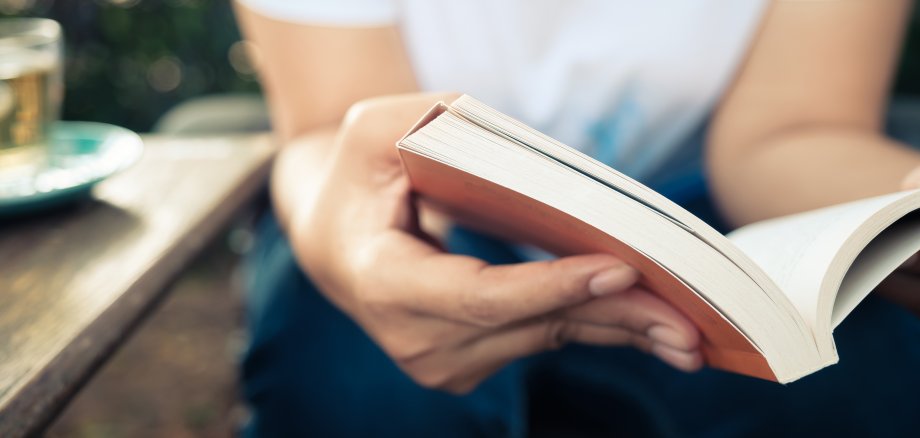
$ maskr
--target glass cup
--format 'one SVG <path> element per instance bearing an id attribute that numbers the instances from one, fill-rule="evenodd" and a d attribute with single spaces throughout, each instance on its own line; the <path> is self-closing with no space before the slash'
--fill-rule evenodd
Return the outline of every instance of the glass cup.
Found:
<path id="1" fill-rule="evenodd" d="M 47 162 L 49 149 L 47 140 L 52 123 L 59 118 L 61 103 L 63 98 L 61 29 L 58 23 L 50 19 L 32 18 L 2 18 L 0 22 L 0 180 L 21 177 L 32 173 Z"/>

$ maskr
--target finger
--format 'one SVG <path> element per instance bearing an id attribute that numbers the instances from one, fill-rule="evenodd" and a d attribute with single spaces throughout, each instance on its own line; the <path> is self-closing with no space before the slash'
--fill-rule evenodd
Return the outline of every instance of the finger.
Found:
<path id="1" fill-rule="evenodd" d="M 467 393 L 510 362 L 549 349 L 554 349 L 570 342 L 574 342 L 598 346 L 618 346 L 631 345 L 645 352 L 651 352 L 652 341 L 642 335 L 622 329 L 598 326 L 573 322 L 569 328 L 549 328 L 545 324 L 525 330 L 532 333 L 525 334 L 515 333 L 508 338 L 514 345 L 526 347 L 516 351 L 512 351 L 503 346 L 496 346 L 492 343 L 502 339 L 481 340 L 480 346 L 486 345 L 490 348 L 502 349 L 506 354 L 481 362 L 465 361 L 473 356 L 467 351 L 462 351 L 462 361 L 450 360 L 456 365 L 468 371 L 448 381 L 444 387 L 452 392 L 459 393 Z M 521 339 L 534 342 L 530 349 L 519 343 Z M 680 365 L 688 367 L 690 361 L 684 360 Z"/>
<path id="2" fill-rule="evenodd" d="M 402 291 L 401 300 L 419 312 L 487 327 L 497 327 L 516 321 L 538 316 L 600 296 L 621 292 L 636 283 L 639 273 L 612 255 L 589 255 L 568 257 L 555 260 L 507 265 L 490 265 L 476 258 L 441 253 L 411 236 L 404 233 L 391 233 L 387 241 L 380 243 L 372 260 L 375 272 L 384 273 L 378 280 L 390 291 Z"/>
<path id="3" fill-rule="evenodd" d="M 376 97 L 361 101 L 350 108 L 337 134 L 335 147 L 330 156 L 328 166 L 334 179 L 326 182 L 329 190 L 340 196 L 365 199 L 363 204 L 371 207 L 371 211 L 359 213 L 374 215 L 376 211 L 375 201 L 382 197 L 385 205 L 391 204 L 394 200 L 402 203 L 404 195 L 408 194 L 409 184 L 395 144 L 423 114 L 438 101 L 452 100 L 457 94 L 433 93 Z M 384 212 L 383 217 L 390 216 Z"/>
<path id="4" fill-rule="evenodd" d="M 652 345 L 650 352 L 664 362 L 677 369 L 687 372 L 695 372 L 702 368 L 703 364 L 703 359 L 701 353 L 697 351 L 686 351 L 672 348 L 663 344 L 657 343 Z"/>
<path id="5" fill-rule="evenodd" d="M 658 346 L 642 334 L 621 328 L 614 328 L 568 321 L 556 318 L 547 318 L 537 322 L 509 327 L 493 334 L 479 338 L 460 348 L 420 358 L 416 363 L 408 365 L 409 371 L 427 385 L 460 393 L 468 392 L 480 382 L 507 364 L 515 360 L 548 350 L 556 349 L 570 342 L 576 342 L 599 346 L 633 346 L 643 351 L 650 352 L 675 368 L 687 371 L 694 371 L 700 368 L 703 361 L 698 351 L 683 351 Z"/>
<path id="6" fill-rule="evenodd" d="M 425 356 L 403 364 L 404 369 L 417 381 L 425 386 L 445 389 L 455 392 L 470 390 L 472 386 L 512 361 L 544 351 L 559 348 L 578 330 L 575 324 L 556 318 L 544 318 L 530 322 L 513 325 L 474 339 L 448 350 Z M 630 336 L 622 331 L 616 331 L 614 342 L 623 343 L 629 340 Z"/>
<path id="7" fill-rule="evenodd" d="M 384 96 L 363 100 L 350 107 L 343 120 L 340 141 L 346 153 L 356 148 L 396 158 L 396 142 L 437 102 L 450 102 L 460 95 L 453 93 L 414 93 L 411 94 Z M 364 162 L 355 160 L 352 164 L 360 166 Z M 361 154 L 357 158 L 365 155 Z"/>
<path id="8" fill-rule="evenodd" d="M 502 369 L 507 363 L 492 366 L 475 371 L 469 374 L 462 374 L 450 380 L 444 385 L 444 389 L 452 393 L 460 395 L 469 393 L 473 390 L 481 383 Z"/>
<path id="9" fill-rule="evenodd" d="M 677 310 L 652 293 L 642 288 L 632 288 L 625 292 L 593 300 L 562 311 L 562 316 L 567 319 L 601 326 L 622 328 L 634 333 L 642 333 L 656 343 L 668 346 L 673 349 L 687 351 L 697 349 L 699 342 L 699 333 L 693 324 Z"/>
<path id="10" fill-rule="evenodd" d="M 452 392 L 463 393 L 471 390 L 473 386 L 513 360 L 556 347 L 556 328 L 548 326 L 543 320 L 533 323 L 519 324 L 488 334 L 474 338 L 464 343 L 436 353 L 418 357 L 400 364 L 404 371 L 420 384 L 427 387 L 448 390 Z"/>
<path id="11" fill-rule="evenodd" d="M 606 327 L 583 323 L 579 323 L 571 335 L 570 342 L 580 343 L 599 346 L 621 346 L 630 345 L 644 352 L 653 354 L 664 362 L 677 369 L 687 372 L 698 371 L 702 366 L 703 362 L 701 353 L 696 350 L 690 350 L 676 349 L 655 341 L 644 335 L 627 329 Z"/>
<path id="12" fill-rule="evenodd" d="M 902 182 L 902 189 L 907 190 L 916 189 L 920 188 L 920 166 L 911 172 L 906 176 Z"/>

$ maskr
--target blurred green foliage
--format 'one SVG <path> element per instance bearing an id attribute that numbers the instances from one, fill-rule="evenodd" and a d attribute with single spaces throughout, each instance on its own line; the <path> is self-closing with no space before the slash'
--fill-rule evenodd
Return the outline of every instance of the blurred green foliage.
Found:
<path id="1" fill-rule="evenodd" d="M 258 92 L 258 85 L 247 63 L 229 0 L 0 0 L 0 14 L 7 15 L 50 17 L 62 23 L 65 35 L 66 53 L 65 75 L 66 93 L 63 114 L 64 119 L 101 121 L 116 124 L 140 131 L 148 131 L 160 115 L 183 100 L 205 94 L 228 92 Z"/>
<path id="2" fill-rule="evenodd" d="M 894 93 L 915 96 L 920 96 L 920 7 L 915 5 L 908 29 L 905 35 L 905 39 L 899 68 L 896 75 L 894 87 Z"/>
<path id="3" fill-rule="evenodd" d="M 161 114 L 185 99 L 206 94 L 228 92 L 258 92 L 258 85 L 246 61 L 229 0 L 0 0 L 0 15 L 43 16 L 60 20 L 65 30 L 67 51 L 66 76 L 67 92 L 63 114 L 64 119 L 101 121 L 117 124 L 141 131 L 148 130 Z M 920 7 L 913 14 L 895 84 L 895 93 L 920 95 Z"/>

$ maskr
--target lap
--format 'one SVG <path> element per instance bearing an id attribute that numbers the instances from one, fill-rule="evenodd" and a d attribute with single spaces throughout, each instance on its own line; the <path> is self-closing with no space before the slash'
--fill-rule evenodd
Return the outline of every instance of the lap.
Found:
<path id="1" fill-rule="evenodd" d="M 712 370 L 689 375 L 675 371 L 653 358 L 631 350 L 574 346 L 511 365 L 467 396 L 459 397 L 421 388 L 404 375 L 351 320 L 326 301 L 297 267 L 289 247 L 271 219 L 262 225 L 259 244 L 250 261 L 249 321 L 252 337 L 243 365 L 244 393 L 255 413 L 249 430 L 259 436 L 292 435 L 348 436 L 370 434 L 377 436 L 522 436 L 530 423 L 548 429 L 573 427 L 598 434 L 681 436 L 686 435 L 727 436 L 850 433 L 878 436 L 897 435 L 920 430 L 920 374 L 915 371 L 920 363 L 920 321 L 902 309 L 876 298 L 865 302 L 835 333 L 842 363 L 786 386 Z M 454 240 L 453 250 L 490 259 L 494 263 L 514 262 L 516 256 L 502 244 L 467 233 Z"/>
<path id="2" fill-rule="evenodd" d="M 297 266 L 288 245 L 270 216 L 260 226 L 260 240 L 249 261 L 248 322 L 250 326 L 251 340 L 242 364 L 244 395 L 254 411 L 247 432 L 252 436 L 521 436 L 524 429 L 522 370 L 518 365 L 508 367 L 485 382 L 474 393 L 459 397 L 417 386 L 346 316 L 324 299 Z"/>
<path id="3" fill-rule="evenodd" d="M 786 386 L 711 369 L 692 374 L 681 373 L 637 351 L 576 346 L 563 350 L 546 366 L 572 386 L 593 388 L 594 393 L 615 391 L 632 399 L 654 419 L 663 433 L 681 436 L 733 437 L 740 436 L 902 436 L 914 434 L 920 427 L 920 381 L 920 320 L 899 307 L 881 299 L 869 298 L 834 333 L 841 362 Z M 593 400 L 574 394 L 572 400 L 586 404 L 584 410 L 599 409 Z"/>

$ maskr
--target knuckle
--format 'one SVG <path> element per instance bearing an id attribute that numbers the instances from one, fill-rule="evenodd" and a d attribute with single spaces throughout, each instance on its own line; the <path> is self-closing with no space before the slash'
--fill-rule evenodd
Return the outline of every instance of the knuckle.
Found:
<path id="1" fill-rule="evenodd" d="M 343 124 L 347 126 L 362 125 L 370 123 L 382 123 L 385 117 L 394 106 L 393 96 L 382 95 L 367 98 L 356 101 L 348 108 L 343 119 Z"/>
<path id="2" fill-rule="evenodd" d="M 443 389 L 449 393 L 454 395 L 461 396 L 466 395 L 470 393 L 478 386 L 479 382 L 477 381 L 463 381 L 461 382 L 453 383 L 446 385 Z"/>
<path id="3" fill-rule="evenodd" d="M 346 125 L 351 125 L 360 123 L 365 120 L 368 116 L 373 114 L 374 110 L 378 105 L 375 98 L 369 98 L 356 101 L 347 109 L 344 119 Z"/>
<path id="4" fill-rule="evenodd" d="M 416 327 L 409 327 L 405 329 L 394 329 L 393 326 L 404 326 L 403 322 L 392 324 L 378 322 L 378 327 L 384 326 L 384 330 L 376 330 L 373 337 L 384 352 L 399 365 L 409 369 L 414 369 L 420 366 L 421 360 L 438 350 L 439 344 L 435 336 L 429 335 L 426 331 L 420 330 Z"/>
<path id="5" fill-rule="evenodd" d="M 381 346 L 390 357 L 401 364 L 409 366 L 419 358 L 427 356 L 435 350 L 434 344 L 426 339 L 414 339 L 404 336 L 390 336 L 387 340 L 383 341 Z"/>
<path id="6" fill-rule="evenodd" d="M 401 306 L 398 298 L 386 281 L 386 277 L 379 274 L 379 267 L 382 254 L 373 245 L 369 245 L 349 255 L 350 273 L 352 279 L 352 292 L 356 301 L 373 317 L 389 316 Z"/>
<path id="7" fill-rule="evenodd" d="M 381 291 L 365 287 L 359 287 L 353 292 L 368 316 L 376 320 L 389 320 L 398 309 L 398 305 L 392 296 Z"/>
<path id="8" fill-rule="evenodd" d="M 382 350 L 392 359 L 398 363 L 403 364 L 408 364 L 413 358 L 413 352 L 410 343 L 408 342 L 401 336 L 389 333 L 385 333 L 378 336 L 378 343 Z"/>
<path id="9" fill-rule="evenodd" d="M 379 125 L 385 122 L 381 116 L 384 112 L 381 109 L 381 105 L 373 99 L 368 99 L 359 101 L 350 106 L 346 112 L 339 131 L 340 136 L 339 138 L 338 147 L 349 150 L 353 148 L 362 148 L 365 144 L 374 140 L 372 133 L 376 132 Z"/>
<path id="10" fill-rule="evenodd" d="M 622 327 L 640 333 L 645 333 L 652 327 L 660 323 L 663 314 L 667 314 L 668 305 L 650 293 L 638 291 L 631 291 L 624 295 L 624 306 L 618 314 L 619 318 L 616 322 Z"/>
<path id="11" fill-rule="evenodd" d="M 467 291 L 461 295 L 462 299 L 461 306 L 465 315 L 469 321 L 478 326 L 486 328 L 496 328 L 505 325 L 511 321 L 498 307 L 495 299 L 489 292 L 481 290 Z"/>
<path id="12" fill-rule="evenodd" d="M 430 389 L 437 389 L 450 390 L 449 385 L 453 376 L 448 372 L 442 370 L 430 368 L 423 369 L 420 369 L 407 371 L 407 373 L 412 380 L 422 387 Z"/>
<path id="13" fill-rule="evenodd" d="M 359 307 L 362 316 L 369 322 L 375 325 L 380 326 L 386 331 L 390 326 L 392 321 L 400 316 L 401 308 L 397 300 L 390 294 L 385 291 L 371 287 L 361 286 L 356 286 L 352 292 L 353 296 Z M 395 337 L 389 334 L 384 336 L 387 339 Z"/>
<path id="14" fill-rule="evenodd" d="M 643 334 L 631 332 L 627 337 L 626 342 L 637 349 L 646 353 L 651 353 L 652 341 L 648 337 Z"/>
<path id="15" fill-rule="evenodd" d="M 513 320 L 507 311 L 504 310 L 499 298 L 502 295 L 501 286 L 494 281 L 490 281 L 485 283 L 491 285 L 487 287 L 472 288 L 464 290 L 459 296 L 460 301 L 459 305 L 463 315 L 473 324 L 485 328 L 496 328 L 508 324 Z M 488 266 L 483 263 L 479 270 L 485 269 Z"/>
<path id="16" fill-rule="evenodd" d="M 632 291 L 626 291 L 619 295 L 606 299 L 606 302 L 602 303 L 605 311 L 594 314 L 591 318 L 591 322 L 609 327 L 614 327 L 637 332 L 644 332 L 655 322 L 649 309 L 642 305 L 642 297 L 638 294 Z"/>
<path id="17" fill-rule="evenodd" d="M 348 254 L 351 260 L 352 269 L 356 275 L 362 275 L 362 278 L 370 280 L 369 283 L 378 280 L 374 274 L 378 273 L 381 262 L 385 261 L 387 245 L 389 242 L 384 235 L 379 235 L 370 238 L 361 245 L 358 246 Z"/>
<path id="18" fill-rule="evenodd" d="M 632 324 L 628 315 L 622 308 L 615 308 L 610 312 L 605 314 L 597 322 L 610 327 L 615 327 L 627 329 L 632 329 L 633 324 Z"/>
<path id="19" fill-rule="evenodd" d="M 573 302 L 583 297 L 588 285 L 588 279 L 583 276 L 565 275 L 558 275 L 554 274 L 553 277 L 560 279 L 557 293 L 560 299 L 567 302 Z M 559 259 L 549 262 L 549 271 L 555 273 L 560 273 L 568 271 L 570 269 L 567 264 L 569 261 Z"/>
<path id="20" fill-rule="evenodd" d="M 544 343 L 546 350 L 556 350 L 564 346 L 574 335 L 573 333 L 575 326 L 568 322 L 562 319 L 550 319 L 545 326 Z"/>

